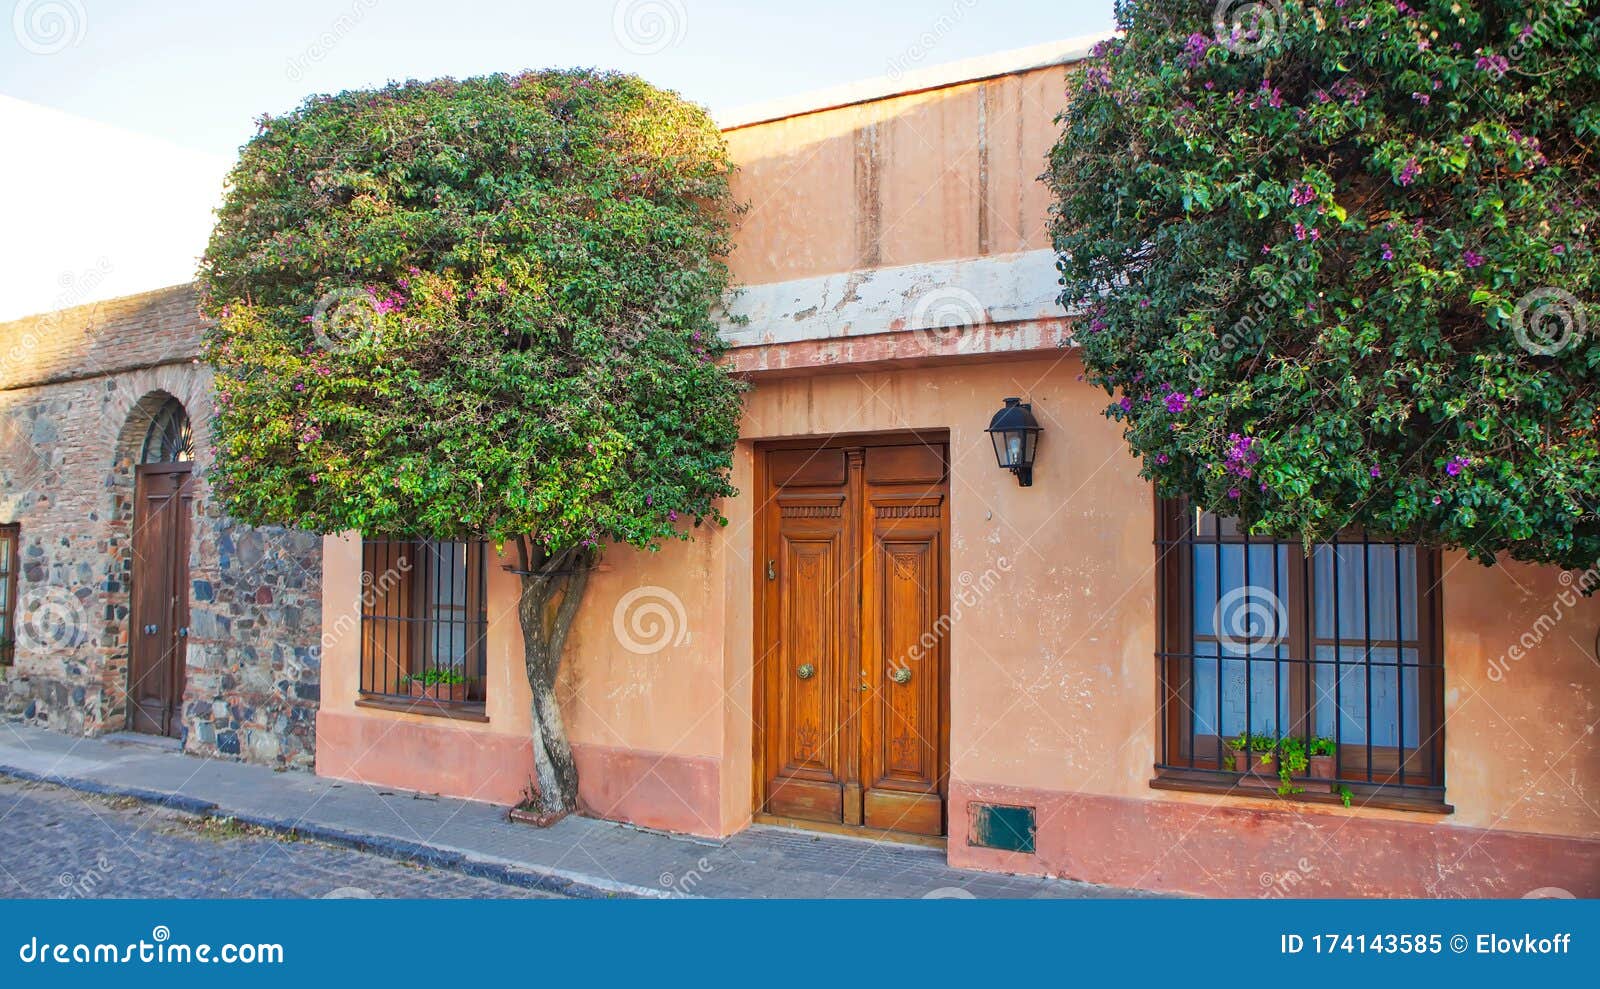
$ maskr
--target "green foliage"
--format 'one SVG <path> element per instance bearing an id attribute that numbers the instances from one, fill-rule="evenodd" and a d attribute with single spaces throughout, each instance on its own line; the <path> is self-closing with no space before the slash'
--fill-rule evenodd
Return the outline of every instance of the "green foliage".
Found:
<path id="1" fill-rule="evenodd" d="M 454 686 L 467 682 L 466 677 L 459 670 L 451 668 L 436 668 L 427 670 L 420 675 L 407 675 L 401 678 L 405 684 L 419 683 L 428 687 L 441 685 Z"/>
<path id="2" fill-rule="evenodd" d="M 1303 776 L 1309 765 L 1306 747 L 1303 741 L 1296 737 L 1285 737 L 1279 742 L 1278 749 L 1279 754 L 1278 771 L 1280 782 L 1276 791 L 1281 797 L 1303 792 L 1303 788 L 1293 782 L 1294 778 Z"/>
<path id="3" fill-rule="evenodd" d="M 205 356 L 216 372 L 218 457 L 214 480 L 231 513 L 245 521 L 411 537 L 513 539 L 530 535 L 544 559 L 613 542 L 651 548 L 690 521 L 723 521 L 716 502 L 735 493 L 728 477 L 741 407 L 740 387 L 718 361 L 722 349 L 711 314 L 727 290 L 731 224 L 730 168 L 721 134 L 703 110 L 631 76 L 580 71 L 402 84 L 312 98 L 286 117 L 264 118 L 236 167 L 201 272 L 211 329 Z"/>
<path id="4" fill-rule="evenodd" d="M 1259 3 L 1239 8 L 1280 17 L 1217 29 L 1212 5 L 1176 0 L 1122 0 L 1117 11 L 1124 36 L 1104 44 L 1076 76 L 1049 172 L 1066 305 L 1082 313 L 1078 334 L 1090 379 L 1117 400 L 1108 409 L 1162 492 L 1247 521 L 1255 531 L 1323 541 L 1348 524 L 1431 544 L 1464 547 L 1487 563 L 1497 555 L 1582 569 L 1600 559 L 1600 327 L 1594 235 L 1600 197 L 1600 20 L 1592 3 L 1435 0 Z"/>

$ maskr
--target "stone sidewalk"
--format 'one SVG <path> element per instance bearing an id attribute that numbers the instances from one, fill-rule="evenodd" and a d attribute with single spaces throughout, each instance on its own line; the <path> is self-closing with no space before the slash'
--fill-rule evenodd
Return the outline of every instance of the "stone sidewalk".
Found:
<path id="1" fill-rule="evenodd" d="M 721 841 L 672 835 L 575 816 L 544 830 L 510 822 L 503 807 L 336 781 L 305 774 L 182 755 L 158 741 L 123 734 L 85 740 L 9 723 L 0 727 L 0 775 L 53 783 L 92 793 L 130 797 L 195 814 L 236 818 L 239 822 L 523 887 L 580 897 L 870 898 L 1076 898 L 1150 895 L 1056 880 L 964 871 L 948 867 L 940 850 L 761 826 Z"/>

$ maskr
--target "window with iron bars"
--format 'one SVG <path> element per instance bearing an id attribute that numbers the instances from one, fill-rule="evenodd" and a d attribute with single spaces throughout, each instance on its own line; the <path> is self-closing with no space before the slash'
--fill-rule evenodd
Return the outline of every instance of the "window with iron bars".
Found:
<path id="1" fill-rule="evenodd" d="M 363 539 L 361 692 L 369 698 L 408 701 L 424 713 L 430 707 L 481 707 L 485 703 L 487 554 L 484 542 L 406 541 Z"/>
<path id="2" fill-rule="evenodd" d="M 1242 751 L 1254 745 L 1280 754 L 1287 746 L 1331 756 L 1297 771 L 1291 792 L 1443 805 L 1443 684 L 1439 557 L 1434 551 L 1349 530 L 1330 542 L 1306 548 L 1300 541 L 1253 537 L 1235 521 L 1190 509 L 1183 502 L 1163 501 L 1159 510 L 1159 658 L 1163 713 L 1157 774 L 1170 780 L 1233 784 L 1249 780 Z"/>

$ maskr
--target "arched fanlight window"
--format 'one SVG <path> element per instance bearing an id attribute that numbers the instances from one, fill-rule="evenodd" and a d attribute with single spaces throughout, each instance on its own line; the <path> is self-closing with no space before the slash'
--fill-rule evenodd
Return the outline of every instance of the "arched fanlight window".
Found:
<path id="1" fill-rule="evenodd" d="M 140 462 L 145 464 L 187 462 L 193 460 L 193 437 L 190 421 L 181 403 L 176 398 L 170 398 L 162 405 L 153 418 L 142 448 Z"/>

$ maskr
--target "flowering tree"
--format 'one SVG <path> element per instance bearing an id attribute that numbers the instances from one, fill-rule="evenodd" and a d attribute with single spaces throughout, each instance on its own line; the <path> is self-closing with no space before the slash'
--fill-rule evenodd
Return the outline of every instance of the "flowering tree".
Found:
<path id="1" fill-rule="evenodd" d="M 1591 2 L 1349 0 L 1206 5 L 1180 0 L 1123 0 L 1116 8 L 1122 36 L 1101 45 L 1076 77 L 1047 178 L 1057 196 L 1053 224 L 1067 304 L 1084 314 L 1078 338 L 1091 380 L 1113 396 L 1109 410 L 1160 489 L 1271 532 L 1321 539 L 1348 525 L 1466 549 L 1488 563 L 1498 554 L 1580 568 L 1600 558 L 1599 344 L 1590 338 L 1588 307 L 1599 297 L 1593 239 L 1600 197 L 1600 24 Z"/>
<path id="2" fill-rule="evenodd" d="M 232 514 L 246 521 L 406 538 L 485 539 L 513 546 L 522 585 L 520 616 L 533 701 L 537 810 L 554 817 L 575 807 L 577 779 L 554 688 L 564 646 L 596 557 L 607 542 L 649 548 L 703 521 L 724 522 L 716 501 L 734 493 L 728 478 L 740 411 L 740 388 L 719 363 L 720 343 L 710 313 L 726 291 L 731 209 L 725 143 L 705 112 L 632 76 L 552 71 L 402 85 L 311 99 L 289 116 L 264 120 L 236 167 L 201 271 L 207 312 L 217 321 L 205 344 L 217 386 L 215 486 Z"/>

